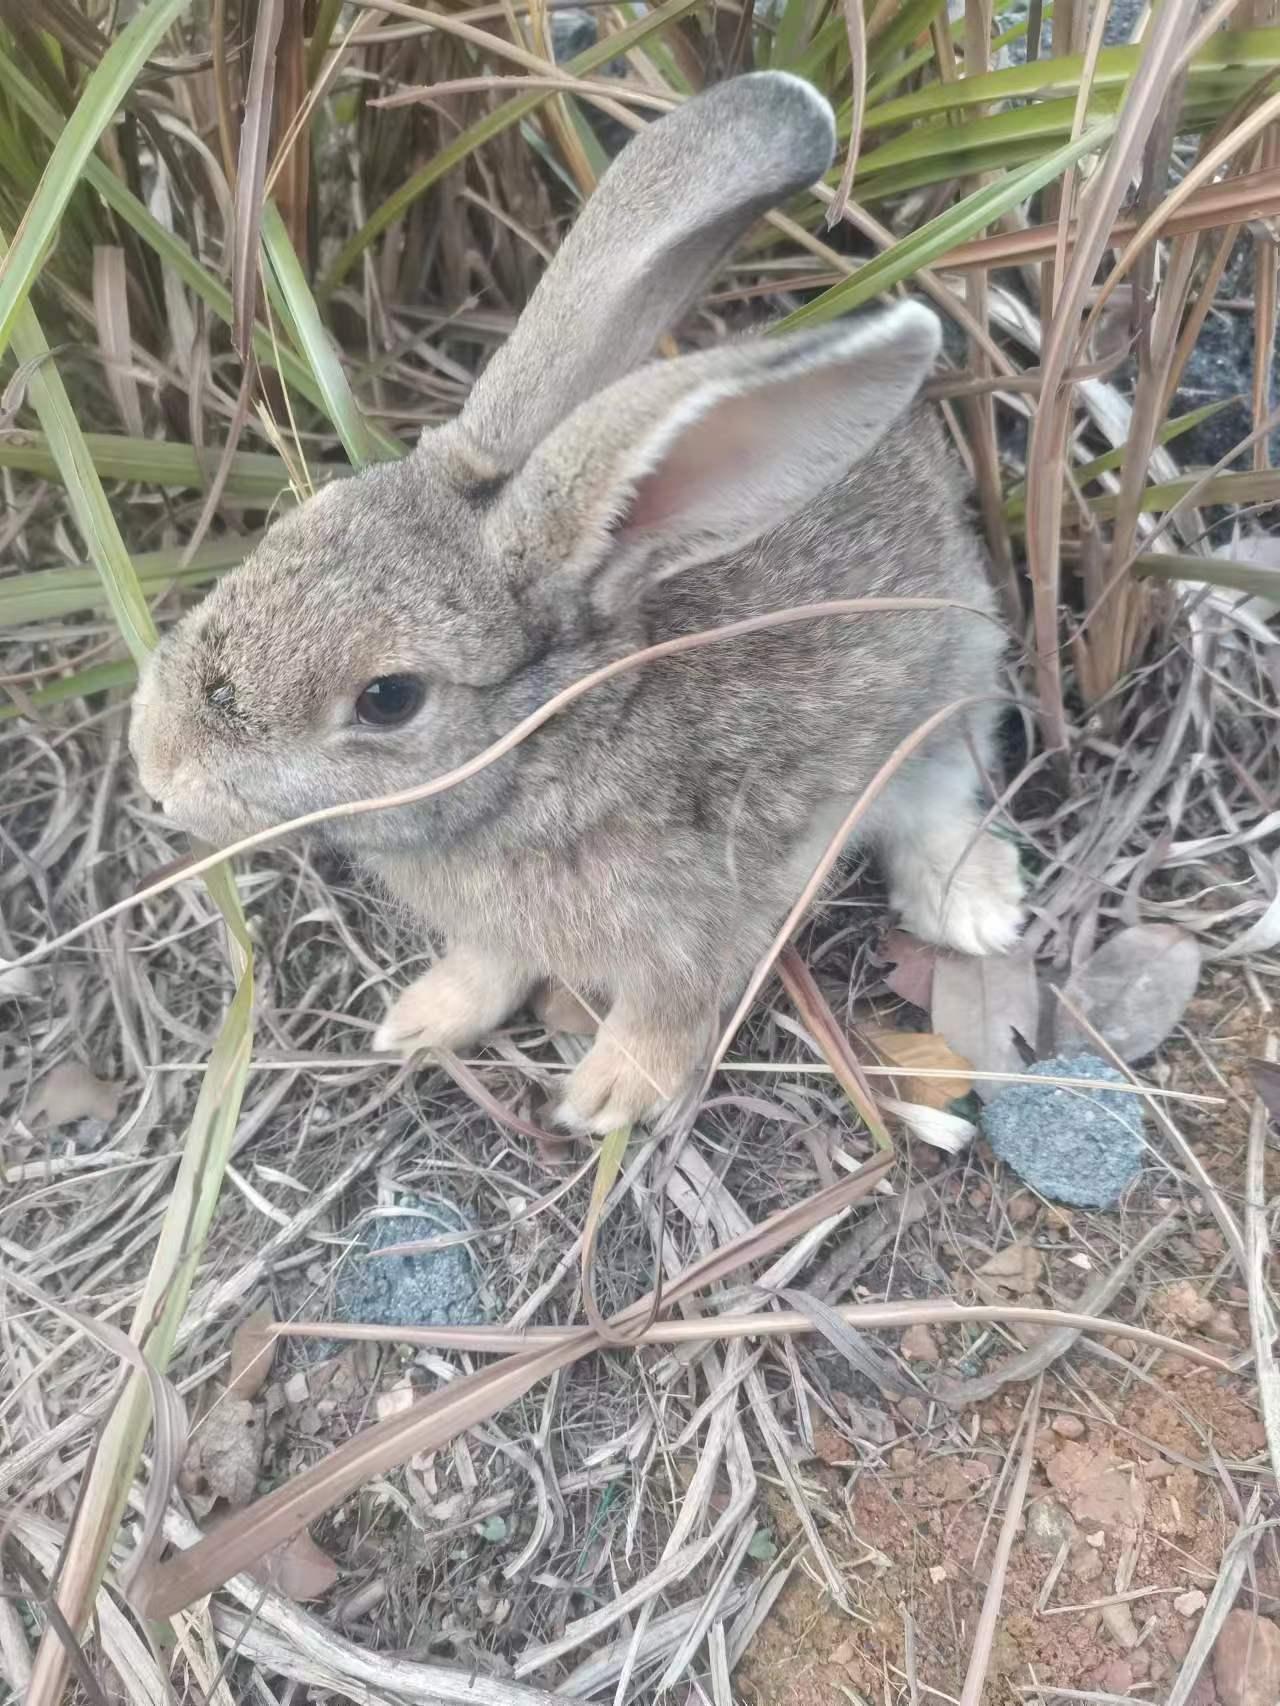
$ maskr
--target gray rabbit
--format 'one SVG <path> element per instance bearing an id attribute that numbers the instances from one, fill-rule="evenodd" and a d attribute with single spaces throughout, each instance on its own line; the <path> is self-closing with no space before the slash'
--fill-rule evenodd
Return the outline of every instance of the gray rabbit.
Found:
<path id="1" fill-rule="evenodd" d="M 345 818 L 328 828 L 446 948 L 390 1008 L 375 1043 L 393 1051 L 469 1048 L 548 982 L 582 994 L 603 1016 L 595 1042 L 568 1082 L 557 1117 L 590 1133 L 654 1118 L 695 1073 L 726 1003 L 737 995 L 849 808 L 897 745 L 933 713 L 965 695 L 993 695 L 1004 641 L 949 449 L 935 414 L 915 401 L 940 347 L 936 317 L 914 302 L 820 329 L 653 361 L 657 339 L 678 322 L 737 239 L 770 207 L 819 180 L 834 158 L 834 116 L 808 83 L 775 71 L 723 82 L 642 131 L 611 167 L 456 422 L 427 433 L 409 458 L 332 484 L 274 525 L 251 559 L 169 632 L 144 671 L 133 709 L 132 745 L 143 784 L 179 825 L 214 844 L 319 807 L 408 788 L 468 759 L 577 677 L 655 641 L 814 601 L 882 595 L 954 600 L 956 607 L 814 619 L 693 650 L 614 677 L 465 784 L 410 807 Z M 1022 888 L 1013 846 L 981 830 L 975 757 L 988 754 L 995 712 L 985 705 L 943 724 L 896 774 L 863 821 L 906 927 L 971 954 L 1006 951 L 1020 929 Z"/>

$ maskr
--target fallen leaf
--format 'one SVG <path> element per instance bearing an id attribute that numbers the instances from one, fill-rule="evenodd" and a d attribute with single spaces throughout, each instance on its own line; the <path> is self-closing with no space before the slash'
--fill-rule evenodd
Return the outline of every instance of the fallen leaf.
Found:
<path id="1" fill-rule="evenodd" d="M 1247 1064 L 1257 1092 L 1272 1120 L 1280 1122 L 1280 1065 L 1261 1059 L 1250 1059 Z"/>
<path id="2" fill-rule="evenodd" d="M 1025 1295 L 1035 1289 L 1044 1265 L 1038 1251 L 1028 1243 L 1017 1241 L 995 1253 L 975 1271 L 979 1275 L 987 1278 L 999 1289 Z"/>
<path id="3" fill-rule="evenodd" d="M 64 1061 L 50 1071 L 37 1088 L 31 1107 L 31 1117 L 42 1116 L 50 1127 L 72 1124 L 86 1118 L 93 1118 L 108 1122 L 115 1117 L 122 1089 L 121 1085 L 99 1079 L 81 1062 Z"/>
<path id="4" fill-rule="evenodd" d="M 275 1324 L 270 1307 L 264 1306 L 253 1312 L 236 1330 L 232 1339 L 228 1392 L 231 1397 L 248 1400 L 256 1396 L 270 1375 L 277 1340 L 273 1330 Z"/>
<path id="5" fill-rule="evenodd" d="M 943 1110 L 953 1101 L 967 1096 L 972 1087 L 972 1066 L 937 1033 L 888 1030 L 875 1026 L 861 1027 L 861 1034 L 885 1064 L 903 1069 L 898 1082 L 902 1101 Z M 945 1071 L 953 1075 L 947 1077 L 915 1076 L 922 1071 Z"/>
<path id="6" fill-rule="evenodd" d="M 235 1509 L 247 1504 L 254 1494 L 265 1437 L 264 1419 L 259 1408 L 242 1399 L 220 1396 L 191 1436 L 178 1481 L 196 1517 L 205 1517 L 220 1499 Z"/>
<path id="7" fill-rule="evenodd" d="M 295 1601 L 313 1600 L 325 1594 L 337 1581 L 339 1572 L 334 1562 L 315 1542 L 307 1531 L 303 1532 L 265 1554 L 260 1570 L 254 1572 L 256 1577 L 270 1588 Z"/>
<path id="8" fill-rule="evenodd" d="M 1024 952 L 985 958 L 940 954 L 935 965 L 931 1011 L 932 1028 L 977 1072 L 1019 1073 L 1026 1063 L 1015 1039 L 1015 1032 L 1033 1050 L 1039 1027 L 1040 989 L 1032 958 Z M 986 1101 L 999 1092 L 1001 1084 L 977 1080 L 978 1094 Z"/>
<path id="9" fill-rule="evenodd" d="M 757 1561 L 768 1562 L 777 1556 L 777 1545 L 768 1529 L 761 1528 L 756 1530 L 747 1548 L 747 1555 Z"/>
<path id="10" fill-rule="evenodd" d="M 899 929 L 888 931 L 880 944 L 879 957 L 889 963 L 883 979 L 888 988 L 901 999 L 924 1011 L 930 1009 L 935 965 L 939 956 L 937 948 Z"/>
<path id="11" fill-rule="evenodd" d="M 1129 1063 L 1151 1055 L 1175 1028 L 1195 991 L 1201 971 L 1201 952 L 1193 936 L 1176 925 L 1144 923 L 1121 930 L 1072 973 L 1062 992 L 1118 1056 Z M 1097 1047 L 1087 1031 L 1072 1016 L 1065 1005 L 1060 1005 L 1054 1019 L 1056 1052 L 1064 1053 Z"/>
<path id="12" fill-rule="evenodd" d="M 881 1096 L 879 1100 L 881 1108 L 901 1119 L 913 1136 L 932 1147 L 950 1154 L 962 1153 L 977 1135 L 977 1128 L 972 1122 L 948 1111 Z"/>

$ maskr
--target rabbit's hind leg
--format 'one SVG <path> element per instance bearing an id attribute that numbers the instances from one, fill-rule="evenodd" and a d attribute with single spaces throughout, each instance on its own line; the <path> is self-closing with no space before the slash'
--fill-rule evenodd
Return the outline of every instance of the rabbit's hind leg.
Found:
<path id="1" fill-rule="evenodd" d="M 983 826 L 977 797 L 978 778 L 968 749 L 959 745 L 921 761 L 889 785 L 874 813 L 874 831 L 887 871 L 891 901 L 907 930 L 924 940 L 977 956 L 1007 952 L 1015 945 L 1024 917 L 1024 889 L 1016 846 Z"/>
<path id="2" fill-rule="evenodd" d="M 488 949 L 460 944 L 451 947 L 431 968 L 399 995 L 376 1032 L 373 1043 L 376 1050 L 411 1055 L 421 1050 L 440 1049 L 455 1050 L 473 1045 L 501 1024 L 525 1001 L 537 978 L 529 968 Z"/>

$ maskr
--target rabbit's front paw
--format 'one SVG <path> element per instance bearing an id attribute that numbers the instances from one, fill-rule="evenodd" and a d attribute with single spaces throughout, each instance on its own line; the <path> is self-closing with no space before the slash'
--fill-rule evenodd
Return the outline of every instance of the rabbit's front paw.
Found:
<path id="1" fill-rule="evenodd" d="M 623 1126 L 652 1122 L 687 1083 L 699 1062 L 701 1038 L 651 1026 L 639 1027 L 621 1025 L 611 1020 L 600 1030 L 591 1049 L 571 1075 L 555 1116 L 558 1123 L 576 1132 L 604 1135 Z"/>
<path id="2" fill-rule="evenodd" d="M 526 997 L 532 980 L 522 968 L 481 950 L 459 947 L 450 951 L 397 998 L 374 1035 L 374 1049 L 410 1056 L 424 1050 L 456 1050 L 471 1046 L 504 1022 Z"/>
<path id="3" fill-rule="evenodd" d="M 932 830 L 913 845 L 898 849 L 891 878 L 891 901 L 900 914 L 904 928 L 921 939 L 973 955 L 1007 953 L 1016 943 L 1024 918 L 1024 890 L 1016 847 L 1001 837 L 983 832 L 975 841 L 972 823 Z"/>

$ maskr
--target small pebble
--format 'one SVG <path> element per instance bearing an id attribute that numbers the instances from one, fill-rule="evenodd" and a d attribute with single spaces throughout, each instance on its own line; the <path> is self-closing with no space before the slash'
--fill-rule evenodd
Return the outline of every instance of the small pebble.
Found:
<path id="1" fill-rule="evenodd" d="M 1057 1086 L 1022 1083 L 1008 1086 L 984 1105 L 981 1116 L 983 1132 L 994 1154 L 1044 1196 L 1084 1207 L 1113 1207 L 1140 1172 L 1145 1147 L 1142 1134 L 1144 1111 L 1140 1097 L 1103 1088 L 1095 1092 Z M 1104 1086 L 1126 1083 L 1122 1075 L 1096 1056 L 1083 1054 L 1053 1057 L 1027 1068 L 1030 1077 L 1091 1079 Z"/>
<path id="2" fill-rule="evenodd" d="M 1058 1415 L 1052 1420 L 1051 1427 L 1054 1433 L 1062 1437 L 1076 1440 L 1085 1434 L 1085 1425 L 1079 1418 L 1071 1415 Z"/>

